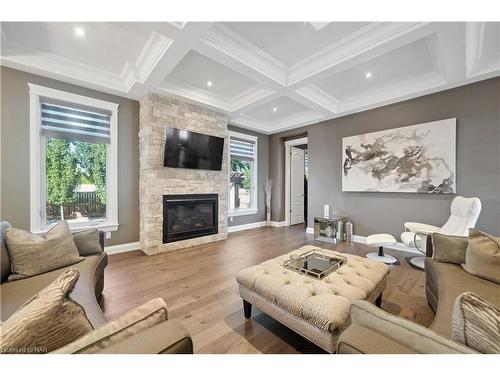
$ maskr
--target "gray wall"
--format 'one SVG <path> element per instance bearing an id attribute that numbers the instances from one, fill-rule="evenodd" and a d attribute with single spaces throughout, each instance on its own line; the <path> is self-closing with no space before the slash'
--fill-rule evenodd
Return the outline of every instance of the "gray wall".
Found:
<path id="1" fill-rule="evenodd" d="M 258 176 L 257 177 L 258 200 L 257 205 L 258 210 L 257 214 L 252 215 L 238 216 L 233 217 L 233 222 L 230 217 L 228 220 L 228 226 L 234 226 L 258 222 L 266 220 L 265 208 L 264 185 L 269 175 L 269 136 L 267 135 L 255 132 L 230 125 L 227 128 L 232 131 L 238 132 L 251 135 L 258 137 L 257 156 L 258 160 L 257 171 Z"/>
<path id="2" fill-rule="evenodd" d="M 1 66 L 1 78 L 1 209 L 0 216 L 2 220 L 8 220 L 13 226 L 28 230 L 30 225 L 29 153 L 29 116 L 30 112 L 29 103 L 28 82 L 112 102 L 119 103 L 118 128 L 118 204 L 119 228 L 117 232 L 112 232 L 112 238 L 106 241 L 106 246 L 139 241 L 139 209 L 138 190 L 139 172 L 138 145 L 139 103 L 125 98 L 107 94 Z"/>
<path id="3" fill-rule="evenodd" d="M 307 132 L 309 145 L 309 226 L 313 225 L 313 216 L 322 216 L 322 208 L 325 203 L 333 205 L 335 213 L 348 215 L 353 221 L 356 235 L 366 235 L 379 232 L 389 232 L 399 238 L 405 221 L 416 221 L 441 226 L 449 215 L 449 207 L 454 195 L 433 195 L 402 193 L 343 193 L 341 189 L 342 137 L 449 118 L 457 117 L 457 193 L 466 197 L 477 196 L 482 200 L 482 211 L 476 227 L 495 235 L 500 235 L 500 78 L 496 78 L 359 113 L 270 136 L 270 176 L 280 185 L 276 192 L 278 196 L 273 205 L 273 220 L 284 221 L 284 151 L 283 138 Z"/>

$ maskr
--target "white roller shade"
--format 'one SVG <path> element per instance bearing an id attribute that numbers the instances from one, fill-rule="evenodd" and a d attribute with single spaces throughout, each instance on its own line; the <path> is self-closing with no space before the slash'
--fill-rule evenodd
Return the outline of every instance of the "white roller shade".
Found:
<path id="1" fill-rule="evenodd" d="M 255 160 L 255 143 L 251 141 L 239 139 L 231 137 L 230 142 L 230 154 L 231 158 L 234 158 L 242 160 Z"/>
<path id="2" fill-rule="evenodd" d="M 109 114 L 90 111 L 63 105 L 46 102 L 41 102 L 41 134 L 49 137 L 62 138 L 97 143 L 110 144 L 110 123 L 111 115 Z"/>

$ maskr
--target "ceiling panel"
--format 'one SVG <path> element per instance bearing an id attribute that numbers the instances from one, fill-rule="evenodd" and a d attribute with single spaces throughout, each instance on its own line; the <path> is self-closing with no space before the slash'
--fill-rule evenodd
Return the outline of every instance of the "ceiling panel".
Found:
<path id="1" fill-rule="evenodd" d="M 147 39 L 149 33 L 138 34 L 129 32 L 125 24 L 108 22 L 100 23 L 33 22 L 8 22 L 2 24 L 2 32 L 6 32 L 10 41 L 28 47 L 78 62 L 89 66 L 116 74 L 120 74 L 127 60 L 133 62 L 137 59 Z M 76 35 L 75 28 L 79 28 L 85 35 L 80 37 Z M 8 55 L 8 51 L 4 52 Z"/>
<path id="2" fill-rule="evenodd" d="M 308 57 L 312 54 L 344 38 L 350 34 L 369 24 L 366 22 L 335 22 L 322 24 L 306 22 L 229 22 L 223 24 L 287 66 L 291 66 Z"/>
<path id="3" fill-rule="evenodd" d="M 194 51 L 190 51 L 180 62 L 165 81 L 164 87 L 168 89 L 169 80 L 173 80 L 177 83 L 184 83 L 201 90 L 207 91 L 223 97 L 227 99 L 233 98 L 257 85 L 257 82 L 213 60 Z M 209 81 L 211 85 L 208 85 Z"/>
<path id="4" fill-rule="evenodd" d="M 285 96 L 282 96 L 264 104 L 246 111 L 243 116 L 266 122 L 272 122 L 281 120 L 310 110 L 309 108 L 298 102 Z"/>
<path id="5" fill-rule="evenodd" d="M 429 46 L 433 42 L 432 38 L 424 38 L 411 43 L 385 54 L 379 56 L 332 75 L 315 84 L 320 88 L 338 100 L 349 98 L 359 95 L 365 94 L 399 84 L 435 72 L 436 68 Z"/>

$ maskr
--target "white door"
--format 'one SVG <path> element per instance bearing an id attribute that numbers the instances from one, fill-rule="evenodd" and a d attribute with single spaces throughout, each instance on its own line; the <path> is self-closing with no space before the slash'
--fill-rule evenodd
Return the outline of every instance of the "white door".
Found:
<path id="1" fill-rule="evenodd" d="M 291 147 L 290 162 L 290 226 L 304 222 L 304 185 L 305 163 L 305 150 L 295 147 Z"/>

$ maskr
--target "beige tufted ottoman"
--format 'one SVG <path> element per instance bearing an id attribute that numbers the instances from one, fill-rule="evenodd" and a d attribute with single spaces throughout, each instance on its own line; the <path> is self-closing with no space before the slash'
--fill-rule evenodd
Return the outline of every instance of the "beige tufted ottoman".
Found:
<path id="1" fill-rule="evenodd" d="M 340 254 L 333 251 L 322 249 L 312 246 L 305 246 L 297 250 L 240 271 L 237 276 L 239 291 L 244 303 L 245 318 L 250 318 L 252 304 L 256 306 L 261 310 L 280 322 L 330 353 L 334 353 L 338 336 L 350 323 L 350 305 L 353 300 L 363 299 L 373 302 L 379 302 L 386 283 L 386 277 L 389 272 L 389 267 L 383 263 L 353 255 L 342 253 L 348 259 L 346 264 L 321 280 L 316 280 L 310 277 L 299 274 L 283 267 L 284 261 L 288 259 L 290 254 L 301 253 L 314 249 L 322 251 L 328 254 Z"/>

